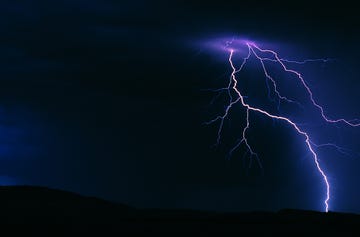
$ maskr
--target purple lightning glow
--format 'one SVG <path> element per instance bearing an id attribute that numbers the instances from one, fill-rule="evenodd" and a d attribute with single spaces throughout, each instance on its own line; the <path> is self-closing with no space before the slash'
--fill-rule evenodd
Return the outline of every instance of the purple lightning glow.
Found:
<path id="1" fill-rule="evenodd" d="M 339 152 L 346 153 L 346 150 L 331 143 L 327 143 L 318 145 L 310 140 L 310 135 L 299 127 L 299 125 L 287 117 L 276 115 L 261 108 L 252 106 L 245 101 L 246 96 L 243 95 L 238 87 L 238 80 L 236 76 L 244 68 L 251 56 L 260 62 L 262 70 L 267 81 L 268 93 L 270 89 L 268 82 L 271 83 L 274 93 L 277 97 L 279 102 L 293 103 L 301 106 L 301 104 L 294 100 L 286 97 L 281 94 L 278 88 L 275 78 L 271 76 L 266 66 L 265 61 L 270 61 L 278 64 L 283 71 L 296 77 L 306 91 L 312 104 L 320 113 L 323 120 L 328 123 L 343 123 L 353 127 L 360 126 L 357 120 L 348 120 L 341 118 L 336 119 L 330 118 L 326 115 L 323 108 L 314 98 L 313 93 L 300 72 L 294 70 L 287 67 L 284 63 L 304 64 L 308 62 L 317 62 L 315 61 L 326 62 L 333 59 L 309 59 L 301 61 L 290 60 L 279 57 L 278 53 L 269 49 L 263 49 L 253 42 L 242 40 L 235 41 L 234 39 L 225 43 L 225 48 L 229 53 L 228 61 L 232 70 L 229 81 L 228 86 L 214 91 L 228 91 L 229 102 L 223 115 L 217 117 L 205 124 L 211 124 L 217 121 L 221 121 L 219 127 L 217 134 L 217 144 L 219 144 L 225 120 L 228 116 L 230 111 L 235 104 L 239 104 L 246 109 L 246 126 L 242 129 L 241 137 L 238 142 L 230 151 L 230 155 L 243 144 L 250 155 L 250 160 L 255 159 L 260 167 L 262 168 L 258 155 L 250 145 L 247 138 L 247 133 L 250 127 L 250 112 L 254 112 L 276 120 L 282 121 L 292 127 L 297 133 L 303 137 L 307 148 L 311 155 L 318 171 L 322 178 L 326 188 L 326 194 L 324 200 L 325 211 L 328 212 L 329 208 L 330 194 L 330 185 L 326 174 L 320 164 L 319 159 L 314 147 L 321 147 L 326 146 L 335 147 Z M 242 63 L 237 69 L 233 61 L 234 54 L 241 50 L 237 48 L 246 46 L 247 52 L 246 56 L 242 58 Z M 261 55 L 268 55 L 266 58 Z M 232 94 L 236 93 L 236 97 Z"/>

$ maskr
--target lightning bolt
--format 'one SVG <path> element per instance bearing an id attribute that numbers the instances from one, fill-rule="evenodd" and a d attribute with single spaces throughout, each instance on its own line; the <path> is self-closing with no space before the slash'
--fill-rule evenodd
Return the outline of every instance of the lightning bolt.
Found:
<path id="1" fill-rule="evenodd" d="M 319 112 L 323 120 L 328 123 L 342 123 L 354 127 L 360 126 L 360 122 L 356 119 L 352 120 L 347 120 L 342 118 L 336 119 L 330 118 L 325 114 L 324 109 L 314 98 L 313 93 L 300 72 L 294 70 L 287 67 L 286 63 L 304 64 L 310 62 L 327 62 L 333 59 L 309 59 L 301 61 L 290 60 L 281 58 L 276 51 L 268 49 L 263 49 L 254 43 L 246 41 L 242 43 L 247 47 L 247 55 L 243 58 L 240 66 L 236 68 L 233 62 L 233 57 L 236 52 L 235 48 L 230 48 L 234 40 L 226 42 L 226 48 L 229 53 L 228 61 L 232 70 L 230 77 L 229 82 L 227 87 L 214 90 L 218 92 L 227 91 L 229 101 L 223 114 L 205 123 L 206 124 L 211 124 L 217 121 L 221 121 L 217 133 L 217 146 L 220 142 L 225 119 L 229 117 L 229 111 L 233 108 L 235 104 L 240 104 L 246 111 L 246 126 L 242 129 L 241 137 L 235 146 L 230 151 L 229 156 L 243 144 L 247 150 L 245 155 L 248 153 L 250 157 L 250 167 L 252 159 L 255 159 L 261 169 L 262 166 L 258 155 L 251 146 L 247 138 L 247 134 L 250 127 L 250 112 L 283 122 L 291 127 L 304 139 L 304 143 L 312 157 L 316 168 L 321 176 L 326 189 L 326 193 L 323 201 L 325 212 L 329 212 L 330 192 L 330 186 L 327 175 L 321 166 L 315 148 L 326 146 L 334 147 L 340 152 L 345 153 L 345 149 L 341 148 L 334 144 L 328 143 L 318 145 L 311 140 L 310 136 L 307 132 L 300 128 L 300 125 L 296 123 L 288 117 L 276 115 L 262 108 L 256 107 L 251 105 L 245 101 L 246 96 L 244 96 L 238 87 L 238 80 L 236 76 L 244 68 L 251 56 L 255 57 L 260 63 L 264 74 L 267 81 L 268 92 L 270 89 L 268 82 L 270 82 L 280 105 L 281 101 L 288 103 L 294 103 L 301 106 L 299 102 L 282 95 L 279 90 L 275 79 L 270 74 L 266 66 L 265 61 L 270 61 L 278 64 L 285 73 L 291 74 L 297 78 L 305 90 L 312 104 Z M 263 57 L 264 54 L 272 56 Z"/>

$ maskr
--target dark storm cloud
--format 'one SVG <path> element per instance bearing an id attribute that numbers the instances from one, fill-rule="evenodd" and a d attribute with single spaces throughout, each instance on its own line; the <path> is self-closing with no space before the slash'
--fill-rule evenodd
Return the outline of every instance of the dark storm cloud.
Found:
<path id="1" fill-rule="evenodd" d="M 261 37 L 271 38 L 275 35 L 283 35 L 285 31 L 288 39 L 301 41 L 305 37 L 311 37 L 312 29 L 317 24 L 321 25 L 323 21 L 334 22 L 334 17 L 328 17 L 327 6 L 321 9 L 304 3 L 297 6 L 254 2 L 238 3 L 184 3 L 178 0 L 167 3 L 159 1 L 138 1 L 122 3 L 115 1 L 77 1 L 37 1 L 16 3 L 9 1 L 3 3 L 2 14 L 5 24 L 1 27 L 3 47 L 16 50 L 24 55 L 23 62 L 13 62 L 16 69 L 23 66 L 26 73 L 33 68 L 34 78 L 52 78 L 62 81 L 78 82 L 89 86 L 122 93 L 135 93 L 162 98 L 167 97 L 182 96 L 184 89 L 188 94 L 195 91 L 186 91 L 189 83 L 195 85 L 201 84 L 196 77 L 189 80 L 187 75 L 194 67 L 187 57 L 183 41 L 205 35 L 211 32 L 240 33 L 255 35 L 261 32 Z M 8 72 L 8 77 L 14 77 L 17 73 L 23 80 L 25 76 L 20 69 L 15 73 L 14 70 Z M 2 57 L 6 63 L 11 64 L 11 53 L 5 52 Z M 169 83 L 165 83 L 168 75 L 178 75 Z M 304 17 L 312 12 L 319 16 L 308 19 Z M 299 33 L 299 29 L 307 28 L 308 33 Z M 6 70 L 10 70 L 12 65 L 7 65 Z M 167 87 L 173 87 L 170 93 Z M 136 66 L 141 64 L 141 70 Z M 268 28 L 269 24 L 276 25 Z M 179 65 L 183 70 L 178 70 Z M 152 88 L 152 94 L 148 88 Z"/>
<path id="2" fill-rule="evenodd" d="M 216 209 L 216 203 L 221 201 L 220 210 L 239 210 L 261 208 L 270 210 L 285 207 L 299 207 L 321 209 L 310 194 L 321 195 L 315 171 L 303 176 L 303 170 L 313 167 L 306 161 L 300 164 L 288 159 L 294 153 L 269 148 L 273 143 L 259 142 L 258 146 L 264 149 L 263 154 L 275 158 L 264 159 L 267 176 L 262 177 L 256 169 L 249 171 L 243 166 L 241 158 L 226 160 L 226 150 L 211 148 L 216 134 L 215 128 L 200 126 L 210 115 L 207 105 L 212 96 L 200 90 L 213 86 L 212 82 L 228 72 L 227 63 L 221 63 L 205 53 L 197 54 L 200 49 L 190 47 L 187 43 L 193 39 L 215 34 L 245 34 L 259 38 L 309 46 L 314 55 L 318 56 L 345 38 L 349 48 L 359 38 L 352 7 L 346 7 L 348 13 L 339 20 L 339 16 L 343 14 L 343 6 L 334 8 L 330 2 L 324 5 L 302 2 L 288 4 L 252 1 L 232 3 L 211 1 L 204 3 L 177 1 L 3 1 L 0 8 L 1 32 L 0 46 L 1 92 L 2 103 L 11 106 L 15 104 L 27 107 L 36 118 L 25 123 L 13 118 L 15 130 L 2 123 L 4 133 L 3 150 L 7 152 L 6 156 L 19 156 L 8 143 L 14 142 L 20 151 L 28 151 L 24 147 L 31 140 L 40 151 L 35 152 L 36 159 L 12 162 L 9 158 L 1 165 L 3 174 L 18 177 L 24 182 L 62 188 L 141 206 L 170 207 L 186 207 Z M 288 131 L 278 131 L 280 143 L 286 143 Z M 31 115 L 14 111 L 15 117 L 26 118 Z M 338 55 L 347 56 L 349 51 L 333 50 Z M 296 188 L 303 190 L 302 195 L 297 198 Z M 357 210 L 356 201 L 349 207 Z M 253 195 L 269 197 L 252 199 Z M 302 157 L 304 152 L 300 151 L 296 156 Z M 21 129 L 22 135 L 15 133 Z"/>
<path id="3" fill-rule="evenodd" d="M 116 2 L 89 1 L 85 4 L 77 1 L 57 1 L 50 3 L 46 1 L 32 1 L 32 4 L 8 2 L 3 3 L 3 12 L 4 24 L 0 28 L 3 36 L 1 40 L 2 45 L 3 79 L 31 80 L 32 84 L 37 83 L 69 83 L 83 87 L 100 88 L 115 93 L 147 95 L 159 96 L 170 95 L 164 90 L 163 81 L 163 75 L 159 75 L 150 82 L 145 78 L 155 73 L 161 67 L 168 68 L 169 64 L 162 57 L 164 50 L 162 45 L 168 41 L 162 30 L 161 20 L 154 17 L 158 12 L 162 16 L 161 9 L 153 8 L 151 4 L 139 1 L 125 6 Z M 159 63 L 148 64 L 146 60 L 155 61 Z M 136 70 L 137 64 L 141 64 L 141 70 Z M 149 92 L 149 87 L 158 93 Z M 169 73 L 175 72 L 174 67 Z"/>

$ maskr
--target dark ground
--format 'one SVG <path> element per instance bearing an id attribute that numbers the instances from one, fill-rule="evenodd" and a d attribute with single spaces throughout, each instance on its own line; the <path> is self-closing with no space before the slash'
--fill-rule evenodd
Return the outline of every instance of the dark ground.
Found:
<path id="1" fill-rule="evenodd" d="M 156 235 L 173 236 L 178 234 L 192 236 L 206 236 L 213 234 L 220 236 L 234 235 L 239 236 L 257 235 L 262 236 L 282 235 L 291 236 L 298 234 L 314 236 L 360 236 L 360 215 L 345 213 L 323 213 L 299 210 L 282 210 L 278 212 L 219 213 L 205 212 L 189 210 L 138 209 L 90 197 L 84 197 L 73 193 L 39 187 L 22 186 L 0 187 L 0 216 L 2 233 L 10 230 L 12 234 L 22 232 L 31 235 L 41 235 L 52 236 L 57 235 L 66 236 L 95 234 L 97 236 L 130 236 L 137 234 L 149 236 Z"/>

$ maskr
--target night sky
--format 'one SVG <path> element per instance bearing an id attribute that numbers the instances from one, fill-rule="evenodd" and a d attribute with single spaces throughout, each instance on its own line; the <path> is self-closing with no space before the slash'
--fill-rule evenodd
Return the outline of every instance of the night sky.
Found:
<path id="1" fill-rule="evenodd" d="M 335 58 L 332 62 L 312 64 L 302 69 L 319 102 L 331 117 L 360 118 L 360 103 L 358 91 L 360 87 L 359 47 L 360 37 L 360 17 L 353 3 L 339 2 L 291 1 L 287 4 L 270 1 L 205 2 L 122 0 L 103 1 L 99 0 L 25 1 L 2 0 L 0 4 L 0 140 L 0 185 L 40 185 L 72 191 L 140 207 L 183 208 L 224 211 L 278 210 L 284 208 L 323 210 L 324 185 L 301 138 L 288 127 L 260 116 L 255 116 L 250 138 L 262 161 L 263 170 L 254 164 L 250 169 L 245 165 L 241 150 L 229 160 L 227 155 L 233 134 L 240 133 L 244 117 L 243 111 L 234 111 L 232 119 L 225 124 L 226 130 L 220 146 L 215 148 L 217 124 L 206 126 L 203 123 L 222 113 L 224 104 L 209 105 L 214 95 L 203 89 L 224 87 L 231 72 L 225 52 L 216 52 L 201 43 L 224 37 L 243 36 L 273 45 L 280 54 L 293 59 L 314 58 Z M 347 156 L 329 148 L 319 149 L 318 154 L 332 186 L 330 210 L 360 213 L 360 129 L 342 125 L 330 126 L 322 124 L 306 115 L 307 128 L 318 143 L 334 142 L 350 150 Z M 250 72 L 248 78 L 259 76 Z M 257 93 L 254 87 L 248 93 Z"/>

